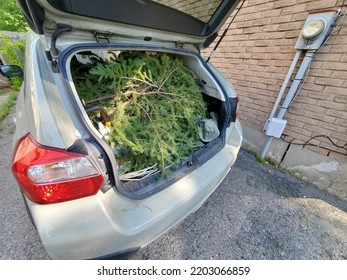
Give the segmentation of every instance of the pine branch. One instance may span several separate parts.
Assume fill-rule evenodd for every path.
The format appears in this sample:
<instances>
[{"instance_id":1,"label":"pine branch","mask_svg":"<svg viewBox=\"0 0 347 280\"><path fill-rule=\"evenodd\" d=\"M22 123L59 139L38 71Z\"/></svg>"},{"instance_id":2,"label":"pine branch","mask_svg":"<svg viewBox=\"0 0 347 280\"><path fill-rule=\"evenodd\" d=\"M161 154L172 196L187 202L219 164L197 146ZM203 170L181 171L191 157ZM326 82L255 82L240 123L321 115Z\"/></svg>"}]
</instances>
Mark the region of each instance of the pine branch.
<instances>
[{"instance_id":1,"label":"pine branch","mask_svg":"<svg viewBox=\"0 0 347 280\"><path fill-rule=\"evenodd\" d=\"M129 52L121 52L116 61L106 61L102 63L97 63L90 68L87 74L76 71L75 76L79 77L85 75L86 81L74 79L77 90L84 99L86 104L99 103L106 108L109 116L113 117L112 125L109 140L112 147L122 152L114 154L118 161L127 163L126 172L139 170L155 164L162 173L166 175L166 167L175 165L197 148L203 145L198 139L197 121L206 117L207 105L203 98L200 90L195 81L195 74L185 66L182 60L175 56L161 53Z\"/></svg>"}]
</instances>

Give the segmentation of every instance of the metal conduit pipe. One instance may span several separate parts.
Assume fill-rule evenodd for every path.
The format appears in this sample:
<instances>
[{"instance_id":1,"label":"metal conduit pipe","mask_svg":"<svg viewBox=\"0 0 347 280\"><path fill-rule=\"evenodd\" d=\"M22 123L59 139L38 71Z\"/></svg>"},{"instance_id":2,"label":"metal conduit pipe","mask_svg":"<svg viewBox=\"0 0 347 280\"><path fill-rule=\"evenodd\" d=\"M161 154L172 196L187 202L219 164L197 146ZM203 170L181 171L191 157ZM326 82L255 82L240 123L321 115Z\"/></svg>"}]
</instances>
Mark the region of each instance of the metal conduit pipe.
<instances>
[{"instance_id":1,"label":"metal conduit pipe","mask_svg":"<svg viewBox=\"0 0 347 280\"><path fill-rule=\"evenodd\" d=\"M297 64L299 59L302 52L302 50L297 50L295 56L289 69L285 79L278 95L271 113L267 121L264 126L264 132L266 129L266 127L269 122L276 112L283 95L291 77Z\"/></svg>"},{"instance_id":2,"label":"metal conduit pipe","mask_svg":"<svg viewBox=\"0 0 347 280\"><path fill-rule=\"evenodd\" d=\"M282 119L287 111L289 106L293 99L295 94L296 93L301 82L306 72L314 57L316 50L308 50L305 56L292 84L285 99L281 108L278 114L277 118Z\"/></svg>"},{"instance_id":3,"label":"metal conduit pipe","mask_svg":"<svg viewBox=\"0 0 347 280\"><path fill-rule=\"evenodd\" d=\"M279 119L283 119L284 116L287 111L290 104L293 99L294 96L297 91L300 84L305 74L307 69L312 61L314 54L317 50L308 50L306 53L304 58L292 84L289 90L277 117ZM263 149L261 153L261 157L265 157L266 154L272 142L273 138L272 136L268 136L264 144L264 145ZM278 109L276 108L274 107L274 110Z\"/></svg>"},{"instance_id":4,"label":"metal conduit pipe","mask_svg":"<svg viewBox=\"0 0 347 280\"><path fill-rule=\"evenodd\" d=\"M283 94L286 89L290 79L292 77L295 67L297 64L299 60L302 50L297 50L294 57L292 64L291 64L286 77L284 81L280 91L277 97L275 104L267 121L265 124L264 129L265 131L267 124L268 124L270 119L274 116L277 110L277 108L280 103L282 99Z\"/></svg>"},{"instance_id":5,"label":"metal conduit pipe","mask_svg":"<svg viewBox=\"0 0 347 280\"><path fill-rule=\"evenodd\" d=\"M264 126L264 131L267 136L261 153L261 157L265 157L274 137L279 138L283 131L287 122L288 121L282 119L286 113L311 62L315 54L328 37L330 29L338 17L341 11L340 9L336 10L328 10L309 13L301 32L295 47L297 51L292 63L275 103L271 113ZM301 53L304 49L307 51L296 76L279 111L277 118L274 117L288 83L292 75Z\"/></svg>"}]
</instances>

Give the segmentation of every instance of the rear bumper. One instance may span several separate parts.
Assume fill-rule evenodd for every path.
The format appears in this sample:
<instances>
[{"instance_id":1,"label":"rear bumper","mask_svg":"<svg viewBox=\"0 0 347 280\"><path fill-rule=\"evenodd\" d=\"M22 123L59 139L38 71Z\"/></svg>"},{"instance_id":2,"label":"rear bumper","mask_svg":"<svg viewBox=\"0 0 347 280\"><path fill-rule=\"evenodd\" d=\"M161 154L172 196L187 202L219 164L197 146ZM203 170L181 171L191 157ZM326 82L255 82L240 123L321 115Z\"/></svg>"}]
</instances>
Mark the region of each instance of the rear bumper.
<instances>
[{"instance_id":1,"label":"rear bumper","mask_svg":"<svg viewBox=\"0 0 347 280\"><path fill-rule=\"evenodd\" d=\"M225 147L212 158L196 170L162 191L142 200L132 200L119 194L116 190L112 189L105 193L100 192L94 196L67 202L48 205L38 205L26 200L41 239L48 253L55 259L84 259L95 258L128 251L134 248L142 247L159 237L200 207L222 181L235 161L242 142L242 128L238 121L227 130L227 141Z\"/></svg>"}]
</instances>

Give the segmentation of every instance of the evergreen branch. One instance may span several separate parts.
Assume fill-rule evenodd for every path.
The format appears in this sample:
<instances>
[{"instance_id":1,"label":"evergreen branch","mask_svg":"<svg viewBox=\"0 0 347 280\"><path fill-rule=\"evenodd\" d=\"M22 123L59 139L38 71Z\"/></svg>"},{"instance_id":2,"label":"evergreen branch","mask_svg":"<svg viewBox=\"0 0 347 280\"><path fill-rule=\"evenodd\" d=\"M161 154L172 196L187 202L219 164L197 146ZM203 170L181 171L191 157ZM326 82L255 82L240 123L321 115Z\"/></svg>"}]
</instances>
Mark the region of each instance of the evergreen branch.
<instances>
[{"instance_id":1,"label":"evergreen branch","mask_svg":"<svg viewBox=\"0 0 347 280\"><path fill-rule=\"evenodd\" d=\"M101 97L100 97L93 99L85 101L84 99L84 102L86 104L90 104L98 102L105 100L114 98L115 96L115 94L110 95Z\"/></svg>"},{"instance_id":2,"label":"evergreen branch","mask_svg":"<svg viewBox=\"0 0 347 280\"><path fill-rule=\"evenodd\" d=\"M150 83L144 80L139 78L129 77L121 77L121 79L123 79L137 81L147 84L153 87L157 87L155 88L159 87L155 84L153 83Z\"/></svg>"},{"instance_id":3,"label":"evergreen branch","mask_svg":"<svg viewBox=\"0 0 347 280\"><path fill-rule=\"evenodd\" d=\"M163 86L168 79L172 74L178 70L178 68L176 68L170 72L161 84L158 89L159 92Z\"/></svg>"},{"instance_id":4,"label":"evergreen branch","mask_svg":"<svg viewBox=\"0 0 347 280\"><path fill-rule=\"evenodd\" d=\"M72 71L77 91L86 104L98 102L108 110L108 115L113 117L109 140L111 147L121 152L114 152L118 162L126 162L125 173L143 169L156 164L163 176L169 172L166 168L170 166L177 166L178 161L186 157L193 151L202 146L203 142L195 141L198 137L197 121L206 117L207 105L203 99L201 91L194 79L194 73L184 65L183 61L171 54L138 52L133 51L129 52L121 52L115 61L106 61L86 67L81 67L79 61L75 62L76 67ZM76 79L76 77L86 77L85 81ZM108 94L115 91L115 94Z\"/></svg>"}]
</instances>

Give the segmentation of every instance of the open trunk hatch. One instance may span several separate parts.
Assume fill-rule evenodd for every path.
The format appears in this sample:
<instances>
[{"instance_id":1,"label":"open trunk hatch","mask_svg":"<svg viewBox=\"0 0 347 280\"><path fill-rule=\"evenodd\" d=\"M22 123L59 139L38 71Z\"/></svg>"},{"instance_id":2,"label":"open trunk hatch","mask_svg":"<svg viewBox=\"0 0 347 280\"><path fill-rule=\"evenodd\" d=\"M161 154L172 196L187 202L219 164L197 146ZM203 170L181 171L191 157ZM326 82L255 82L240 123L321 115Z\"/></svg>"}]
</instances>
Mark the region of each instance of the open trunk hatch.
<instances>
[{"instance_id":1,"label":"open trunk hatch","mask_svg":"<svg viewBox=\"0 0 347 280\"><path fill-rule=\"evenodd\" d=\"M18 3L30 26L36 33L45 35L50 43L52 34L59 24L63 24L72 27L71 33L78 30L91 31L91 35L97 32L104 32L133 37L148 37L168 41L172 40L176 42L194 43L202 47L207 47L217 35L217 33L230 14L236 7L240 0L218 0L206 1L188 0L180 1L158 0L148 1L150 0L95 0L87 1L81 0L17 0ZM78 36L78 31L73 36Z\"/></svg>"},{"instance_id":2,"label":"open trunk hatch","mask_svg":"<svg viewBox=\"0 0 347 280\"><path fill-rule=\"evenodd\" d=\"M83 48L72 53L68 61L67 70L73 92L76 98L85 121L103 143L107 143L109 153L113 154L117 163L113 168L116 188L123 193L134 198L141 199L161 190L185 174L194 170L203 164L223 147L228 120L229 103L222 87L209 70L199 55L178 50L134 49L125 49L110 46L108 49L92 48L87 49Z\"/></svg>"}]
</instances>

